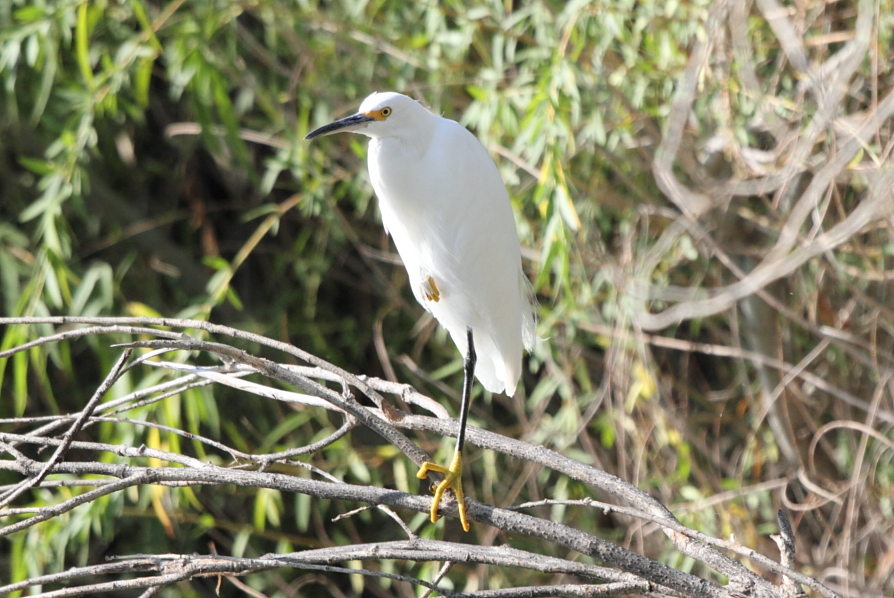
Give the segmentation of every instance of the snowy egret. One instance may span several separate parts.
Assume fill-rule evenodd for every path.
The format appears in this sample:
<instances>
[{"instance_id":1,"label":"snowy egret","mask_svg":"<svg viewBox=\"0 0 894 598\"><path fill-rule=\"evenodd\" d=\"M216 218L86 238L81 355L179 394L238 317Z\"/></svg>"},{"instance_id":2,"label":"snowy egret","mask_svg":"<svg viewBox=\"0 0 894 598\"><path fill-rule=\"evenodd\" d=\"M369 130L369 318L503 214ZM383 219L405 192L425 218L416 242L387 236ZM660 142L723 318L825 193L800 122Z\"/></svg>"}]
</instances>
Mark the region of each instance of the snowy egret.
<instances>
[{"instance_id":1,"label":"snowy egret","mask_svg":"<svg viewBox=\"0 0 894 598\"><path fill-rule=\"evenodd\" d=\"M509 196L495 164L479 141L459 123L436 115L406 95L391 92L370 94L361 104L358 113L313 130L305 140L341 132L353 132L369 136L368 167L386 230L392 237L405 265L415 298L445 327L464 358L464 377L459 430L453 459L448 467L426 462L416 476L423 480L429 470L446 476L436 489L430 519L435 523L439 504L446 488L454 491L463 528L469 530L462 486L462 456L473 375L491 392L514 395L521 372L523 349L531 350L535 339L531 287L522 270L520 248Z\"/></svg>"}]
</instances>

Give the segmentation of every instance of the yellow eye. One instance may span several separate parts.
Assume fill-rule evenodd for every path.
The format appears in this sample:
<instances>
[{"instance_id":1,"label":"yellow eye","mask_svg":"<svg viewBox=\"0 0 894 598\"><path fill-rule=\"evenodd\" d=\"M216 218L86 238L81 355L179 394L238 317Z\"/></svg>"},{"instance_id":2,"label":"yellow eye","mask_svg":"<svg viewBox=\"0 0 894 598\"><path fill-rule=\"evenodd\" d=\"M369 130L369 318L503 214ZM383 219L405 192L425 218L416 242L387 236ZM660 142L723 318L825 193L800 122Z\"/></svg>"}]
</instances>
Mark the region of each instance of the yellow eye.
<instances>
[{"instance_id":1,"label":"yellow eye","mask_svg":"<svg viewBox=\"0 0 894 598\"><path fill-rule=\"evenodd\" d=\"M386 118L391 115L392 111L391 107L386 107L381 110L381 112L382 116L386 117Z\"/></svg>"}]
</instances>

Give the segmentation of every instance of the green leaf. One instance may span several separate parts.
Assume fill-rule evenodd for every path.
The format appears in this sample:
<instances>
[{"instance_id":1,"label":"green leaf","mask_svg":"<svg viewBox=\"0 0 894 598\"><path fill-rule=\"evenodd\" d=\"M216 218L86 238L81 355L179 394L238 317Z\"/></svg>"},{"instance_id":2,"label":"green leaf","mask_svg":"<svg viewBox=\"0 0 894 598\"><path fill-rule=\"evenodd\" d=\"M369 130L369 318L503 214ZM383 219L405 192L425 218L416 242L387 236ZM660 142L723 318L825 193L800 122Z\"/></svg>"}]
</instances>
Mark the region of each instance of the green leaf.
<instances>
[{"instance_id":1,"label":"green leaf","mask_svg":"<svg viewBox=\"0 0 894 598\"><path fill-rule=\"evenodd\" d=\"M90 64L88 52L89 39L88 24L88 2L83 2L77 9L76 43L75 50L76 57L82 76L88 87L92 89L94 85L94 76Z\"/></svg>"}]
</instances>

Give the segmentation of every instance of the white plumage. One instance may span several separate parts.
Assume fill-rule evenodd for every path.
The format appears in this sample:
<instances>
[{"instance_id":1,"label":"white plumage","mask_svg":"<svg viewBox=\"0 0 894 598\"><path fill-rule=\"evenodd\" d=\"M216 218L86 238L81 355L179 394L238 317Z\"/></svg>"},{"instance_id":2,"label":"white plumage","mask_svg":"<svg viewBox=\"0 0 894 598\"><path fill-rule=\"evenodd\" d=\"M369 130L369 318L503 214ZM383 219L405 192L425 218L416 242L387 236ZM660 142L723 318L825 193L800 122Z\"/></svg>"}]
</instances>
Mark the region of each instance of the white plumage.
<instances>
[{"instance_id":1,"label":"white plumage","mask_svg":"<svg viewBox=\"0 0 894 598\"><path fill-rule=\"evenodd\" d=\"M534 322L527 279L522 271L520 248L509 198L498 170L482 145L469 131L456 122L435 115L414 100L397 93L375 93L362 102L359 113L373 113L389 106L393 112L385 121L374 121L358 132L371 137L368 158L370 175L384 221L404 262L417 300L448 330L461 354L467 354L467 326L472 328L477 357L476 376L488 391L514 394L521 371L523 349L531 350L534 339ZM433 279L440 293L437 302L426 297L429 276Z\"/></svg>"},{"instance_id":2,"label":"white plumage","mask_svg":"<svg viewBox=\"0 0 894 598\"><path fill-rule=\"evenodd\" d=\"M520 376L523 350L532 348L535 338L530 286L521 268L520 248L508 194L495 164L477 139L459 123L433 114L419 103L399 93L373 93L362 102L358 113L312 131L307 139L349 130L369 137L368 168L386 229L391 235L405 265L417 300L447 329L462 355L467 355L467 330L471 328L478 360L475 375L488 391L514 394Z\"/></svg>"},{"instance_id":3,"label":"white plumage","mask_svg":"<svg viewBox=\"0 0 894 598\"><path fill-rule=\"evenodd\" d=\"M522 271L520 248L509 198L499 172L484 148L472 134L456 122L435 115L420 104L402 94L374 92L361 103L358 113L311 131L306 140L347 130L369 136L368 168L384 222L406 267L415 297L447 329L464 358L464 381L456 448L449 468L429 462L423 463L416 477L425 478L431 470L446 476L437 486L430 513L432 522L436 522L439 503L447 488L456 494L460 519L466 532L469 528L462 485L462 456L473 374L490 392L514 395L521 372L523 350L533 348L535 323L530 286ZM468 346L470 338L474 344L474 353Z\"/></svg>"}]
</instances>

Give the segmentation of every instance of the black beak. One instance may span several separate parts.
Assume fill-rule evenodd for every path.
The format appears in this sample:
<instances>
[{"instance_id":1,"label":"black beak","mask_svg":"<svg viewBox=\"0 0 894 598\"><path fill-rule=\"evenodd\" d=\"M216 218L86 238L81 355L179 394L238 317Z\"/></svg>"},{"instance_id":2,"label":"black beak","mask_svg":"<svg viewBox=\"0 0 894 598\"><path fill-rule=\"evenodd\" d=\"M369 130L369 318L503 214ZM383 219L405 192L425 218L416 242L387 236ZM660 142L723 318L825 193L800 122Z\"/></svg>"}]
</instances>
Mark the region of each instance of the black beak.
<instances>
[{"instance_id":1,"label":"black beak","mask_svg":"<svg viewBox=\"0 0 894 598\"><path fill-rule=\"evenodd\" d=\"M363 128L370 122L377 120L362 113L358 113L323 126L316 129L307 134L304 139L309 140L316 138L341 132L348 132Z\"/></svg>"}]
</instances>

